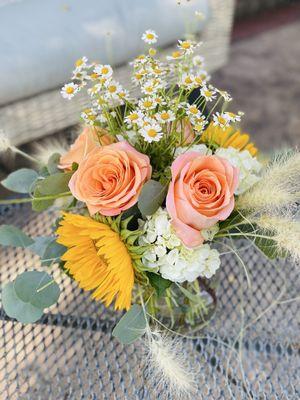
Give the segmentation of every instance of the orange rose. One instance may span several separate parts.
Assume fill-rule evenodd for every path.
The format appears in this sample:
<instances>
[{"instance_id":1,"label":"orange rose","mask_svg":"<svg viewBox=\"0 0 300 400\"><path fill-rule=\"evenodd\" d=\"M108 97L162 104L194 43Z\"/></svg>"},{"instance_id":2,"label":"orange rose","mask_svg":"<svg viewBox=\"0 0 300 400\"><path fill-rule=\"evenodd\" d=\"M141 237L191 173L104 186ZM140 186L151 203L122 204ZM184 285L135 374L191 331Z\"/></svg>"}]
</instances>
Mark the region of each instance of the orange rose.
<instances>
[{"instance_id":1,"label":"orange rose","mask_svg":"<svg viewBox=\"0 0 300 400\"><path fill-rule=\"evenodd\" d=\"M113 144L96 148L79 164L79 167L72 177L69 183L70 190L75 198L85 202L91 215L98 212L107 216L113 216L118 214L134 205L137 201L138 197L143 185L151 176L152 171L148 156L139 152L126 142L120 142Z\"/></svg>"},{"instance_id":2,"label":"orange rose","mask_svg":"<svg viewBox=\"0 0 300 400\"><path fill-rule=\"evenodd\" d=\"M84 159L86 155L90 153L93 150L101 145L107 145L113 143L113 138L108 134L106 130L94 127L85 127L83 131L77 138L71 146L69 151L60 158L59 168L66 170L70 170L74 162L78 164Z\"/></svg>"},{"instance_id":3,"label":"orange rose","mask_svg":"<svg viewBox=\"0 0 300 400\"><path fill-rule=\"evenodd\" d=\"M203 239L201 235L201 230L212 226L221 220L225 220L232 213L234 206L234 192L238 183L238 170L231 165L228 161L220 157L214 155L208 156L195 151L191 151L180 155L173 163L171 168L172 172L172 180L169 186L166 203L168 212L172 219L172 224L178 236L187 247L195 247L203 243Z\"/></svg>"}]
</instances>

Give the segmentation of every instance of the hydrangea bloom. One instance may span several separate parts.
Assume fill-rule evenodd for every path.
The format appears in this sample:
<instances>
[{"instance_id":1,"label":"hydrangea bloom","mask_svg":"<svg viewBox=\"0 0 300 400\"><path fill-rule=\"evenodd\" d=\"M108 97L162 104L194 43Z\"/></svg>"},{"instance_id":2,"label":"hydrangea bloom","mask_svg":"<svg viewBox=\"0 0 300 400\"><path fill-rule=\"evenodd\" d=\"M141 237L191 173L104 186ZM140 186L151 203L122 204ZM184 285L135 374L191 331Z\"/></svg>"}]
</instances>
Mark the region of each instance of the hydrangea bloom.
<instances>
[{"instance_id":1,"label":"hydrangea bloom","mask_svg":"<svg viewBox=\"0 0 300 400\"><path fill-rule=\"evenodd\" d=\"M259 181L260 177L258 175L262 167L262 166L255 157L252 157L248 150L239 151L239 150L232 147L226 148L220 148L216 150L215 154L227 160L235 167L239 169L239 183L235 193L237 195L244 193L246 191L257 182Z\"/></svg>"},{"instance_id":2,"label":"hydrangea bloom","mask_svg":"<svg viewBox=\"0 0 300 400\"><path fill-rule=\"evenodd\" d=\"M160 207L153 216L149 217L144 225L144 233L139 240L140 245L148 245L149 249L144 253L142 261L147 268L151 268L160 272L163 278L180 283L185 281L192 282L200 276L207 278L211 278L220 266L220 262L219 253L215 250L211 249L208 244L203 245L195 249L190 249L184 246L180 240L173 231L168 213Z\"/></svg>"}]
</instances>

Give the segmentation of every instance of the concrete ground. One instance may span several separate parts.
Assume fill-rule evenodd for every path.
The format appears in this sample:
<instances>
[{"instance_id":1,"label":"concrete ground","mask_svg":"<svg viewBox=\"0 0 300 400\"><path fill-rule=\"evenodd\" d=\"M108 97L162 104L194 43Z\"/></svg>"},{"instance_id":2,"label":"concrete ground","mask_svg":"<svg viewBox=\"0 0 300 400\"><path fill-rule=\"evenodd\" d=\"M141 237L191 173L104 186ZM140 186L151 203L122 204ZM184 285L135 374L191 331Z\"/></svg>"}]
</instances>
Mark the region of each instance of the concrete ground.
<instances>
[{"instance_id":1,"label":"concrete ground","mask_svg":"<svg viewBox=\"0 0 300 400\"><path fill-rule=\"evenodd\" d=\"M213 83L216 87L228 90L234 98L233 110L241 110L245 112L243 123L245 130L249 132L258 145L265 151L284 146L300 146L300 140L300 21L299 21L256 35L250 38L237 41L232 44L228 64L213 75Z\"/></svg>"}]
</instances>

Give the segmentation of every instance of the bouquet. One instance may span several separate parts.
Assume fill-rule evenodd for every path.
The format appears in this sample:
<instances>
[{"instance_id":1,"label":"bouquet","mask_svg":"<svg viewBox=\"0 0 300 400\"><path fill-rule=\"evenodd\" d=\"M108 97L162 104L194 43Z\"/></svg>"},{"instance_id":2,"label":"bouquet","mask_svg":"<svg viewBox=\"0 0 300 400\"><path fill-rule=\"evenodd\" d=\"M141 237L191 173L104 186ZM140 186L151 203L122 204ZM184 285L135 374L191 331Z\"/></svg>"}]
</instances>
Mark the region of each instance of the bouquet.
<instances>
[{"instance_id":1,"label":"bouquet","mask_svg":"<svg viewBox=\"0 0 300 400\"><path fill-rule=\"evenodd\" d=\"M124 313L112 333L125 345L145 335L149 340L149 347L158 372L164 368L163 375L183 391L189 387L188 378L181 364L177 366L176 373L161 365L171 345L161 334L162 329L177 332L198 330L209 322L215 312L218 296L217 291L222 252L232 252L232 256L238 258L247 277L247 266L239 255L239 239L245 239L260 250L263 256L271 259L292 257L296 262L300 260L300 224L296 217L297 203L300 199L300 156L298 151L285 151L269 160L257 158L258 150L240 127L243 113L229 111L231 97L226 91L215 88L203 66L203 58L194 52L201 45L192 40L178 40L178 49L164 59L156 58L157 50L152 46L158 41L155 31L147 30L142 37L148 49L132 62L132 82L138 89L137 98L114 79L112 66L90 63L85 56L76 62L71 83L66 84L61 91L63 97L70 100L85 89L90 97L90 107L82 111L83 130L70 147L49 145L46 160L38 154L31 156L10 145L5 137L1 137L1 149L9 148L30 158L37 169L22 168L10 174L1 184L7 188L24 195L15 199L3 200L0 204L31 203L34 211L40 212L50 208L58 210L52 236L31 238L19 229L10 225L0 226L0 244L27 248L41 257L42 266L48 266L47 271L26 271L2 287L2 304L8 316L24 323L32 323L38 320L45 310L59 300L59 288L48 269L56 264L85 291L91 292L91 298Z\"/></svg>"}]
</instances>

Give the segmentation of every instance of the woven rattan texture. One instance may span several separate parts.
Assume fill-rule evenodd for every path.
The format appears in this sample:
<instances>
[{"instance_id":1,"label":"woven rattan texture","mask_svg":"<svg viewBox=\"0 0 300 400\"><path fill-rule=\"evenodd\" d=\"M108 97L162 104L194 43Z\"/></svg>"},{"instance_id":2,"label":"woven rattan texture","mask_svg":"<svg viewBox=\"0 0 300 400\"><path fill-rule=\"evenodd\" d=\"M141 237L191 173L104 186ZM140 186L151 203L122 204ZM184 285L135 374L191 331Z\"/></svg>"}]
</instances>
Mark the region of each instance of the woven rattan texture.
<instances>
[{"instance_id":1,"label":"woven rattan texture","mask_svg":"<svg viewBox=\"0 0 300 400\"><path fill-rule=\"evenodd\" d=\"M240 253L248 267L252 289L248 288L243 268L232 254L223 255L219 308L213 322L201 333L202 338L183 340L183 349L188 361L197 373L197 391L192 399L219 400L224 399L295 400L300 398L300 383L299 379L300 357L299 311L297 302L287 301L299 295L300 281L296 266L287 263L272 265L247 243L240 243ZM87 294L81 292L69 278L56 269L54 274L62 291L58 306L51 308L38 323L26 326L8 319L2 310L0 324L0 398L12 400L111 399L150 400L168 398L168 392L147 379L147 369L143 363L141 342L124 347L111 337L110 333L117 316L110 310L105 310L100 304L90 300ZM0 223L15 223L33 236L49 234L55 218L55 212L33 215L27 206L1 207ZM38 258L26 250L1 248L1 283L14 279L17 274L27 269L40 268Z\"/></svg>"}]
</instances>

